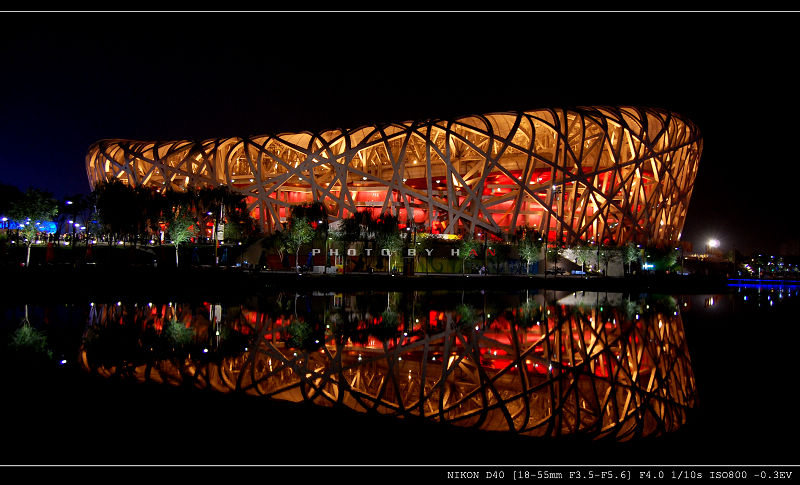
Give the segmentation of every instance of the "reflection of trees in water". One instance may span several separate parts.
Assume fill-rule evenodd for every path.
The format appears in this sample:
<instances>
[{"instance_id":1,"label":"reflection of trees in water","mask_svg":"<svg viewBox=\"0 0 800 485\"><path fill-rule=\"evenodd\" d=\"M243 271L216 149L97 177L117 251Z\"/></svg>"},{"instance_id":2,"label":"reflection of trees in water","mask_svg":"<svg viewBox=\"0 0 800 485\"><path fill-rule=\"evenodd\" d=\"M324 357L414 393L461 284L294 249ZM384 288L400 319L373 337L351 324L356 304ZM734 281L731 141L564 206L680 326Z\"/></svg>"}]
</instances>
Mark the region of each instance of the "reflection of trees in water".
<instances>
[{"instance_id":1,"label":"reflection of trees in water","mask_svg":"<svg viewBox=\"0 0 800 485\"><path fill-rule=\"evenodd\" d=\"M53 358L53 353L49 345L47 336L44 331L38 329L31 324L29 317L28 305L24 304L24 315L20 322L20 325L11 335L6 348L2 350L8 352L13 355L5 355L2 357L12 357L19 364L25 366L35 366L46 362Z\"/></svg>"},{"instance_id":2,"label":"reflection of trees in water","mask_svg":"<svg viewBox=\"0 0 800 485\"><path fill-rule=\"evenodd\" d=\"M223 353L219 342L196 335L195 343L208 350L189 349L177 358L152 353L124 353L132 362L105 361L98 343L87 338L84 347L84 365L105 375L120 374L122 368L137 379L189 384L229 392L240 392L293 401L310 401L323 406L343 405L356 410L406 417L415 416L453 424L539 436L575 434L622 439L674 431L685 422L687 409L693 407L695 386L680 316L670 299L644 298L611 306L597 296L596 303L564 304L568 297L523 296L514 304L498 305L489 312L475 294L461 303L402 296L387 301L385 293L352 298L345 308L327 304L332 299L325 295L302 312L276 305L271 313L231 305L220 325L241 339ZM94 325L108 329L119 323L146 330L151 316L130 311L128 319L118 317L119 309L103 307L104 316ZM212 324L198 311L189 325L201 328ZM178 305L177 316L190 313Z\"/></svg>"}]
</instances>

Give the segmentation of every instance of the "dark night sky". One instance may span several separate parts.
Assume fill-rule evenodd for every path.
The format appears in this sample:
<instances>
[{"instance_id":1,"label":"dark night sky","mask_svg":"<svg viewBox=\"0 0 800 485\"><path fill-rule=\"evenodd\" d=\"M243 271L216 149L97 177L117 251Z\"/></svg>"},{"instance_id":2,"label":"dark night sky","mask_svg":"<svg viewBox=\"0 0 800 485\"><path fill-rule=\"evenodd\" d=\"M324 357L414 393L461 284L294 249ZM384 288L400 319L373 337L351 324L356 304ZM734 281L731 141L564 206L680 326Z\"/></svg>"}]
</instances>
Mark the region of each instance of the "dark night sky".
<instances>
[{"instance_id":1,"label":"dark night sky","mask_svg":"<svg viewBox=\"0 0 800 485\"><path fill-rule=\"evenodd\" d=\"M1 13L2 58L0 112L0 181L23 188L34 185L60 196L89 191L84 159L88 145L101 138L190 139L355 127L363 124L576 105L641 105L670 109L693 120L704 133L704 150L683 236L700 248L710 236L720 238L723 250L777 250L781 241L798 238L795 193L800 173L795 147L797 105L796 13L610 13L484 13Z\"/></svg>"}]
</instances>

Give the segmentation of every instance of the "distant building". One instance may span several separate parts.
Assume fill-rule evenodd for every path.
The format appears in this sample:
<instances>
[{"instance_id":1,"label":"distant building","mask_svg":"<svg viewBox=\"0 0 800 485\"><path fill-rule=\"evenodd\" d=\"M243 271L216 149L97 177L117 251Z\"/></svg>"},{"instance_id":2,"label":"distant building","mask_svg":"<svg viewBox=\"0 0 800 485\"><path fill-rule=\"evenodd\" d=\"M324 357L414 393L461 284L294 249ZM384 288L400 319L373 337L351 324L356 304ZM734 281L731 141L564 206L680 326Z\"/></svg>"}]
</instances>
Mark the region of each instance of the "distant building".
<instances>
[{"instance_id":1,"label":"distant building","mask_svg":"<svg viewBox=\"0 0 800 485\"><path fill-rule=\"evenodd\" d=\"M227 185L246 195L251 213L268 232L283 225L293 204L320 201L326 206L331 221L344 218L357 211L390 212L398 216L403 226L413 224L423 231L448 234L485 231L500 234L527 225L540 231L550 240L601 242L608 244L638 243L672 245L680 239L702 150L702 136L694 123L674 113L650 108L622 107L591 107L571 109L548 109L364 126L354 129L190 141L100 140L91 146L85 159L90 184L115 178L129 184L182 190L188 187Z\"/></svg>"}]
</instances>

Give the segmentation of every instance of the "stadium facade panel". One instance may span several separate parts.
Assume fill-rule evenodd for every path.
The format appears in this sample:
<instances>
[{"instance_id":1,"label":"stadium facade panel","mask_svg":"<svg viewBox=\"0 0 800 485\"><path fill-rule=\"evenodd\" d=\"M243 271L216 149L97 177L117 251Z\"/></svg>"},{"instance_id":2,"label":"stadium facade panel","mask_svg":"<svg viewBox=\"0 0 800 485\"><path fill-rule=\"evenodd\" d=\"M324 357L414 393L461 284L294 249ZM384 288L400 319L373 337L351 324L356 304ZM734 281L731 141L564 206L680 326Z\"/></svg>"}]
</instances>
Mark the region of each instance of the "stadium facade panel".
<instances>
[{"instance_id":1,"label":"stadium facade panel","mask_svg":"<svg viewBox=\"0 0 800 485\"><path fill-rule=\"evenodd\" d=\"M324 204L332 222L359 211L397 214L402 226L411 225L433 233L454 234L483 231L500 234L528 225L547 235L548 241L561 240L570 245L578 240L616 245L630 241L660 245L674 244L680 239L702 150L702 136L697 126L680 115L659 109L635 107L583 107L571 109L547 109L363 126L359 128L220 139L167 141L100 140L91 146L85 159L90 185L116 178L130 185L182 190L191 187L227 185L247 196L249 210L267 232L283 227L293 205L318 201Z\"/></svg>"}]
</instances>

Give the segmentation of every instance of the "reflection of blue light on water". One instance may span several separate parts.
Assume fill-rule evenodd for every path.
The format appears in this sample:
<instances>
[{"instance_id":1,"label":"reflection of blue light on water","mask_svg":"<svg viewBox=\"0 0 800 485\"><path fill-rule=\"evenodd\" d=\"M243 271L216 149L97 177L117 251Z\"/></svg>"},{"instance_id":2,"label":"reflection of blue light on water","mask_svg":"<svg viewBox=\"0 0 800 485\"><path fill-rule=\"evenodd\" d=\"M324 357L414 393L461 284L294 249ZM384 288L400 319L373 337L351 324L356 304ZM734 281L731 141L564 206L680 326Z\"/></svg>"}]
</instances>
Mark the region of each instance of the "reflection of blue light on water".
<instances>
[{"instance_id":1,"label":"reflection of blue light on water","mask_svg":"<svg viewBox=\"0 0 800 485\"><path fill-rule=\"evenodd\" d=\"M800 289L800 284L792 284L776 285L754 284L730 284L727 286L734 287L756 289L772 289L776 288L795 289Z\"/></svg>"},{"instance_id":2,"label":"reflection of blue light on water","mask_svg":"<svg viewBox=\"0 0 800 485\"><path fill-rule=\"evenodd\" d=\"M788 280L772 279L768 280L748 279L729 279L728 287L765 289L776 288L796 289L800 288L800 281L796 280Z\"/></svg>"}]
</instances>

